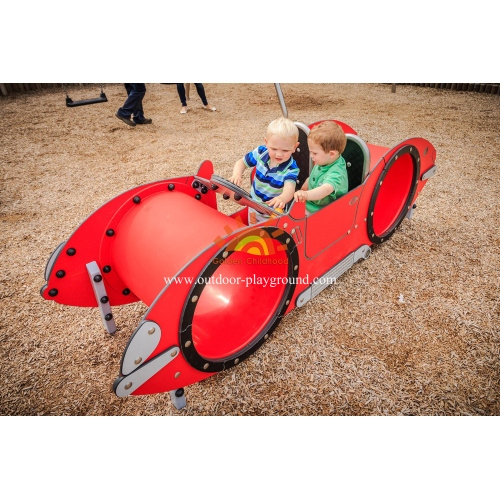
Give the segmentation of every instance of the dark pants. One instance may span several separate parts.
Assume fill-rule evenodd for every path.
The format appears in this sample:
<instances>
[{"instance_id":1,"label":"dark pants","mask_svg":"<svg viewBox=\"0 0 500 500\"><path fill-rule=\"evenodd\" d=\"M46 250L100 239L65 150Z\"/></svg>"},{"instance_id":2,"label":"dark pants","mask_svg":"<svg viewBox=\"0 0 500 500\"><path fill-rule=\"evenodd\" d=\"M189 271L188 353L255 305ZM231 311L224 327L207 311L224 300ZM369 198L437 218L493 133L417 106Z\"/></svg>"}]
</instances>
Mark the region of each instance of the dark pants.
<instances>
[{"instance_id":1,"label":"dark pants","mask_svg":"<svg viewBox=\"0 0 500 500\"><path fill-rule=\"evenodd\" d=\"M124 85L128 96L122 108L119 108L118 113L122 117L130 119L131 115L134 115L133 121L137 123L142 123L145 119L142 104L142 102L146 92L146 87L144 83L125 83Z\"/></svg>"},{"instance_id":2,"label":"dark pants","mask_svg":"<svg viewBox=\"0 0 500 500\"><path fill-rule=\"evenodd\" d=\"M183 106L187 106L185 90L184 85L183 83L177 83L177 89L182 105ZM203 85L202 83L195 83L196 89L198 94L202 101L205 106L208 105L208 101L207 101Z\"/></svg>"}]
</instances>

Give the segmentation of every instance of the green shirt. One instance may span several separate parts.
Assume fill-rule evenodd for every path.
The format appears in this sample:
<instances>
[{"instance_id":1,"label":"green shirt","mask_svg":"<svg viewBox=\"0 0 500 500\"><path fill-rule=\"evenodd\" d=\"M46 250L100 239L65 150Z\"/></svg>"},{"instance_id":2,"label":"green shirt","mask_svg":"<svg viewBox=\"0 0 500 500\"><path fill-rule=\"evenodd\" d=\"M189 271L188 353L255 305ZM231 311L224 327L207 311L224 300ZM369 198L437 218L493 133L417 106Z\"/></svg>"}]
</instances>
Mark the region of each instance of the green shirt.
<instances>
[{"instance_id":1,"label":"green shirt","mask_svg":"<svg viewBox=\"0 0 500 500\"><path fill-rule=\"evenodd\" d=\"M332 185L334 190L331 194L319 200L311 201L306 201L306 209L311 213L315 212L327 205L348 192L348 180L345 159L340 155L339 158L332 164L322 166L318 165L314 166L309 178L308 187L309 190L316 188L326 183Z\"/></svg>"}]
</instances>

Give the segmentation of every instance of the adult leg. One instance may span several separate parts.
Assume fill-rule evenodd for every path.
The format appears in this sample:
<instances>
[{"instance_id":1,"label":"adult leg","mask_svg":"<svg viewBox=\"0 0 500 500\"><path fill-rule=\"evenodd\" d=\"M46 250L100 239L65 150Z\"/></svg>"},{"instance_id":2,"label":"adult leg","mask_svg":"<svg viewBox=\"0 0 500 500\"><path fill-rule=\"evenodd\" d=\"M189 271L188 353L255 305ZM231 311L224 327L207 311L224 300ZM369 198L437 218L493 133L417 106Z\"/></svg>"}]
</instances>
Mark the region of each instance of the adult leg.
<instances>
[{"instance_id":1,"label":"adult leg","mask_svg":"<svg viewBox=\"0 0 500 500\"><path fill-rule=\"evenodd\" d=\"M117 111L117 116L124 118L130 119L131 115L137 116L136 113L140 113L142 110L142 101L144 97L146 89L145 88L145 84L126 84L125 87L127 91L128 96L123 106Z\"/></svg>"},{"instance_id":2,"label":"adult leg","mask_svg":"<svg viewBox=\"0 0 500 500\"><path fill-rule=\"evenodd\" d=\"M186 95L184 85L183 83L177 83L177 89L179 97L181 101L182 106L185 107L187 106Z\"/></svg>"},{"instance_id":3,"label":"adult leg","mask_svg":"<svg viewBox=\"0 0 500 500\"><path fill-rule=\"evenodd\" d=\"M144 83L137 84L131 84L134 86L133 91L138 93L140 95L140 99L137 100L136 106L133 112L134 118L133 117L134 122L140 124L144 123L146 119L144 116L143 106L142 104L146 91L146 87Z\"/></svg>"},{"instance_id":4,"label":"adult leg","mask_svg":"<svg viewBox=\"0 0 500 500\"><path fill-rule=\"evenodd\" d=\"M203 102L204 108L210 111L216 111L216 108L209 105L205 94L204 87L202 83L195 83L195 84L198 94Z\"/></svg>"},{"instance_id":5,"label":"adult leg","mask_svg":"<svg viewBox=\"0 0 500 500\"><path fill-rule=\"evenodd\" d=\"M208 101L207 101L205 93L203 84L201 83L195 83L196 88L197 92L203 103L206 107L208 105Z\"/></svg>"}]
</instances>

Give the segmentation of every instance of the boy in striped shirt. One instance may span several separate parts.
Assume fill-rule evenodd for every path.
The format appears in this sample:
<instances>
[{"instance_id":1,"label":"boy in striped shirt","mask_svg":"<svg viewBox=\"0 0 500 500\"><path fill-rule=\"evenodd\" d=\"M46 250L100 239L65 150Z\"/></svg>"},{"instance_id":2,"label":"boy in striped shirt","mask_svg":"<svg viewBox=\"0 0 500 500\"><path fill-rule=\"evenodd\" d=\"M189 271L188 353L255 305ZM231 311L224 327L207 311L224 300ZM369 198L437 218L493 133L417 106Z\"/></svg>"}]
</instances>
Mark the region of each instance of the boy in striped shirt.
<instances>
[{"instance_id":1,"label":"boy in striped shirt","mask_svg":"<svg viewBox=\"0 0 500 500\"><path fill-rule=\"evenodd\" d=\"M235 163L230 181L241 187L243 172L248 168L256 167L256 171L252 185L251 194L253 199L276 209L283 209L288 202L293 199L299 170L292 156L299 144L298 139L299 133L297 128L291 120L281 117L271 122L268 127L265 139L265 146L259 146ZM268 220L270 217L249 208L249 224L259 223Z\"/></svg>"}]
</instances>

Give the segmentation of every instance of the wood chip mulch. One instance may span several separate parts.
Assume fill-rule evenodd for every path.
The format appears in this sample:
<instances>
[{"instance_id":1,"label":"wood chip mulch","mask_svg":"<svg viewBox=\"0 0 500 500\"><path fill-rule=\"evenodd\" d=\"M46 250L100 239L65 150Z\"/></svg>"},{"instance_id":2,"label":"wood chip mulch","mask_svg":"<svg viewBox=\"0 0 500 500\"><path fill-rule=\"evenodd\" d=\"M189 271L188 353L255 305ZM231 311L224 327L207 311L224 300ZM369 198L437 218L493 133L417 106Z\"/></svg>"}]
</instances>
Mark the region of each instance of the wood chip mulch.
<instances>
[{"instance_id":1,"label":"wood chip mulch","mask_svg":"<svg viewBox=\"0 0 500 500\"><path fill-rule=\"evenodd\" d=\"M391 147L410 137L425 137L436 147L438 171L419 196L413 220L406 220L390 240L374 249L370 258L354 267L304 307L286 316L269 341L243 364L186 388L188 406L178 413L165 394L118 399L110 389L118 373L123 348L147 309L143 303L113 308L118 330L113 337L105 333L97 309L62 306L40 297L45 265L53 249L70 235L87 216L111 198L135 186L157 180L194 173L205 158L213 161L216 174L228 177L236 160L262 142L268 122L282 114L273 84L205 84L207 97L218 112L205 112L192 85L188 113L182 116L175 86L148 84L143 108L154 124L132 129L113 116L126 97L122 84L106 85L107 103L66 109L63 91L45 90L0 98L2 117L0 124L1 240L0 319L0 415L500 415L500 316L499 312L500 248L500 96L399 85L395 94L387 84L283 84L290 118L309 124L324 119L337 119L351 125L367 143ZM73 100L98 96L97 87L71 88ZM220 210L230 214L234 207L224 204Z\"/></svg>"}]
</instances>

